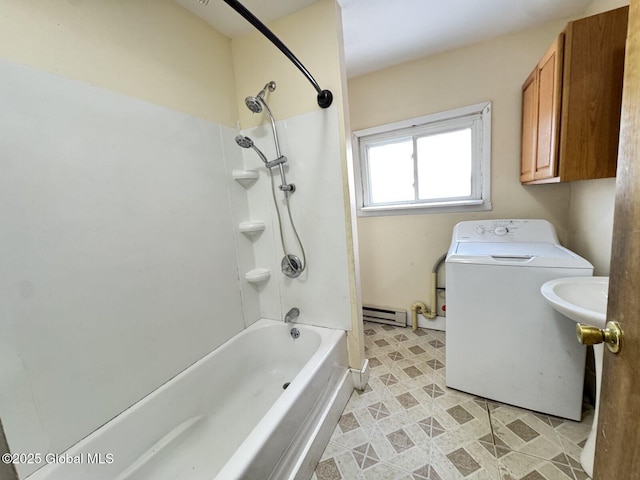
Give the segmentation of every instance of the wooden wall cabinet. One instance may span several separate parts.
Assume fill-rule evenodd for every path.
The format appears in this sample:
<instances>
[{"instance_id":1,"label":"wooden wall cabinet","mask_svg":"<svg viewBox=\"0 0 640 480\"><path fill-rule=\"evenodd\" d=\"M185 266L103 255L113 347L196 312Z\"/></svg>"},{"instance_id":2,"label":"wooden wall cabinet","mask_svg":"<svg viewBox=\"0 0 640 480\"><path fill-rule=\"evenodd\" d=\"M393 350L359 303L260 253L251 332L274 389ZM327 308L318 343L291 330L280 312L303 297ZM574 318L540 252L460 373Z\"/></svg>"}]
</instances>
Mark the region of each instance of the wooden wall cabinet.
<instances>
[{"instance_id":1,"label":"wooden wall cabinet","mask_svg":"<svg viewBox=\"0 0 640 480\"><path fill-rule=\"evenodd\" d=\"M612 177L616 176L616 169L628 11L628 6L571 22L545 54L522 86L522 113L521 184L549 183Z\"/></svg>"}]
</instances>

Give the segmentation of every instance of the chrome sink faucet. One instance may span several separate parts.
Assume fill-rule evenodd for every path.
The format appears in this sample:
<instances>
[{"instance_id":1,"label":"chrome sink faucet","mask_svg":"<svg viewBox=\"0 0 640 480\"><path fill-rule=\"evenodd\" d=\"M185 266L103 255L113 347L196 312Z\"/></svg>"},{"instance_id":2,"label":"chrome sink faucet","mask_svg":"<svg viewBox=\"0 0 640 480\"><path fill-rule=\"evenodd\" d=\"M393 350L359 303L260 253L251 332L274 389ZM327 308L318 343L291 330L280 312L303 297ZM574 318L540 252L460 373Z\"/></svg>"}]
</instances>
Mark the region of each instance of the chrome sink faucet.
<instances>
[{"instance_id":1,"label":"chrome sink faucet","mask_svg":"<svg viewBox=\"0 0 640 480\"><path fill-rule=\"evenodd\" d=\"M295 308L292 308L286 313L284 317L284 321L285 323L289 323L294 322L298 318L300 314L300 310L299 309L294 307Z\"/></svg>"}]
</instances>

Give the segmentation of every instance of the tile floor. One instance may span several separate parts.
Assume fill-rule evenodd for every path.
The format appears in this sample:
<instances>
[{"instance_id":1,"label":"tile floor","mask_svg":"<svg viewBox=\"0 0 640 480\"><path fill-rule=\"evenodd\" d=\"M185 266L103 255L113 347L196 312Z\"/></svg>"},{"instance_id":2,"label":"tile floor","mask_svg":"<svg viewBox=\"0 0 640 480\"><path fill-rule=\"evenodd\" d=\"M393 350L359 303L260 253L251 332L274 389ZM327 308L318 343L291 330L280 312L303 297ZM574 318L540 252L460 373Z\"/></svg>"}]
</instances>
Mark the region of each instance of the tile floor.
<instances>
[{"instance_id":1,"label":"tile floor","mask_svg":"<svg viewBox=\"0 0 640 480\"><path fill-rule=\"evenodd\" d=\"M586 404L582 423L561 419L516 408L447 388L445 381L445 333L433 330L403 328L365 322L366 353L371 367L370 381L365 391L354 391L311 480L458 480L583 480L588 478L581 468L578 459L589 432L594 411Z\"/></svg>"}]
</instances>

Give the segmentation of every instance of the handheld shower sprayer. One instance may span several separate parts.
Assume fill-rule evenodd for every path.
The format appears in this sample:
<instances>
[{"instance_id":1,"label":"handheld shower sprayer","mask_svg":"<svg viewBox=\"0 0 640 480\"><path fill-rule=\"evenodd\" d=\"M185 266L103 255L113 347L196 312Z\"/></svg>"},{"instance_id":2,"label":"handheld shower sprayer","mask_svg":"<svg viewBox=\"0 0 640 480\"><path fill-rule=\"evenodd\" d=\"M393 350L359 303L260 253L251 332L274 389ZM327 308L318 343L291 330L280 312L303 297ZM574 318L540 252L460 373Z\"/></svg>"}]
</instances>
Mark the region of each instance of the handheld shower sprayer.
<instances>
[{"instance_id":1,"label":"handheld shower sprayer","mask_svg":"<svg viewBox=\"0 0 640 480\"><path fill-rule=\"evenodd\" d=\"M256 147L252 139L246 136L239 135L235 137L236 144L242 148L249 149L253 149L259 156L264 163L267 168L271 169L272 167L281 165L287 162L286 156L281 156L274 160L268 161L266 157L261 150ZM295 186L289 184L289 186L293 187L287 190L281 188L281 190L286 191L291 191L295 190Z\"/></svg>"},{"instance_id":2,"label":"handheld shower sprayer","mask_svg":"<svg viewBox=\"0 0 640 480\"><path fill-rule=\"evenodd\" d=\"M256 152L265 164L269 163L266 157L254 144L253 140L247 136L239 135L235 137L236 144L243 148L247 149L251 148Z\"/></svg>"}]
</instances>

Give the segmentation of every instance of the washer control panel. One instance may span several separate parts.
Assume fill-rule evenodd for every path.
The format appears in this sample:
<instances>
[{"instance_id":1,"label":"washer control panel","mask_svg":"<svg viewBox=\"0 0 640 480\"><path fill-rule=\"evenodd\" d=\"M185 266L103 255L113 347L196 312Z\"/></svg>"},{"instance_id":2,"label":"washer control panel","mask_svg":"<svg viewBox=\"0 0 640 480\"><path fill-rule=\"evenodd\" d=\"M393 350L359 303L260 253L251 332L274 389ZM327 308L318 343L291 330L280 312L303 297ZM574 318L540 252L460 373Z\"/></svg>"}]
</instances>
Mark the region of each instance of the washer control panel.
<instances>
[{"instance_id":1,"label":"washer control panel","mask_svg":"<svg viewBox=\"0 0 640 480\"><path fill-rule=\"evenodd\" d=\"M453 242L538 242L559 243L554 227L547 220L533 219L502 219L498 220L489 220L469 221L461 222L454 227L453 238Z\"/></svg>"}]
</instances>

